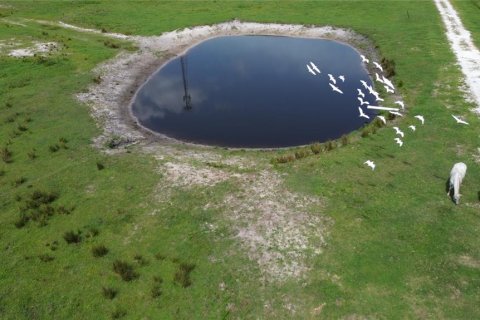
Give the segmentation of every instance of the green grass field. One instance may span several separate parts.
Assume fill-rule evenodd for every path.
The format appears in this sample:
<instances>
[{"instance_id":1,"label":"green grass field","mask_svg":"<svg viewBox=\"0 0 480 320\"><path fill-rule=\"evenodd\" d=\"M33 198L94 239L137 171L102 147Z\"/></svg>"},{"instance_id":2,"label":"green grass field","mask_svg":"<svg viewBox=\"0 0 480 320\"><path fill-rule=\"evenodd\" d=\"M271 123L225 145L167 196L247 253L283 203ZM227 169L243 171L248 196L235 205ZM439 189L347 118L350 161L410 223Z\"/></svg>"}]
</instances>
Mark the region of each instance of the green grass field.
<instances>
[{"instance_id":1,"label":"green grass field","mask_svg":"<svg viewBox=\"0 0 480 320\"><path fill-rule=\"evenodd\" d=\"M480 219L479 120L458 88L463 79L449 47L440 18L432 1L254 2L234 1L188 2L136 2L114 1L49 2L5 1L0 4L0 40L28 44L34 41L54 41L62 44L59 52L46 58L35 57L20 59L7 56L0 46L0 302L0 319L307 319L312 318L338 319L475 319L480 317ZM130 43L118 41L119 49L106 46L104 37L41 24L34 20L62 21L79 26L135 35L156 35L179 28L223 22L236 18L247 21L340 26L370 37L381 55L396 62L396 81L409 109L409 116L396 121L403 127L416 122L412 115L423 114L427 122L410 135L401 149L393 143L394 131L387 127L359 140L356 132L348 145L286 164L267 165L270 160L297 150L253 151L207 149L221 159L244 157L259 165L247 172L252 175L268 169L282 178L288 191L320 199L324 205L315 213L330 220L323 250L307 262L311 269L302 277L279 282L262 280L262 272L234 237L227 210L217 205L243 187L229 179L212 187L170 188L164 172L158 169L162 162L133 145L127 151L110 155L93 147L92 140L101 133L86 107L73 97L94 83L94 67L124 50L135 50ZM469 168L463 184L461 204L456 207L445 195L445 181L454 162L465 162ZM479 44L478 11L471 11L478 1L453 2ZM450 114L463 115L471 126L457 126ZM365 168L362 162L373 157L378 165L374 173ZM202 152L201 148L179 146L178 152ZM235 173L246 171L227 165L223 170ZM109 251L93 256L103 244ZM215 224L215 231L205 230L205 224ZM128 262L119 272L118 261ZM81 234L79 240L65 233Z\"/></svg>"}]
</instances>

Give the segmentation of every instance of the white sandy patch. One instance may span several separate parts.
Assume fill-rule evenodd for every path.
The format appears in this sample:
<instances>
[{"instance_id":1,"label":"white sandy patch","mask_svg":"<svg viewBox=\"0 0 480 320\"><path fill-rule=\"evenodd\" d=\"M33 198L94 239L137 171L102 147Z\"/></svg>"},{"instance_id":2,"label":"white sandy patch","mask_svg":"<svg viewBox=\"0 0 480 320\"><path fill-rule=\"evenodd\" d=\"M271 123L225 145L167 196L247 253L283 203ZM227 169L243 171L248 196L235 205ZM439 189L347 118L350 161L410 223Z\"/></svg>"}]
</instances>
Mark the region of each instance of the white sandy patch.
<instances>
[{"instance_id":1,"label":"white sandy patch","mask_svg":"<svg viewBox=\"0 0 480 320\"><path fill-rule=\"evenodd\" d=\"M24 57L31 57L35 55L36 54L43 54L51 52L58 49L58 44L55 42L34 42L32 46L25 48L14 49L9 52L8 56L21 58Z\"/></svg>"},{"instance_id":2,"label":"white sandy patch","mask_svg":"<svg viewBox=\"0 0 480 320\"><path fill-rule=\"evenodd\" d=\"M188 188L198 186L213 186L220 182L227 180L230 176L228 173L218 170L207 168L197 168L191 165L183 163L176 163L168 162L163 165L166 178L166 180L174 186L186 187Z\"/></svg>"},{"instance_id":3,"label":"white sandy patch","mask_svg":"<svg viewBox=\"0 0 480 320\"><path fill-rule=\"evenodd\" d=\"M4 18L0 20L0 21L13 25L24 27L26 27L26 25L22 23L8 19ZM1 9L1 5L0 7Z\"/></svg>"},{"instance_id":4,"label":"white sandy patch","mask_svg":"<svg viewBox=\"0 0 480 320\"><path fill-rule=\"evenodd\" d=\"M480 52L474 44L470 33L463 25L456 11L448 0L435 0L435 3L445 25L447 32L447 37L454 53L465 77L466 83L477 107L475 111L480 114Z\"/></svg>"}]
</instances>

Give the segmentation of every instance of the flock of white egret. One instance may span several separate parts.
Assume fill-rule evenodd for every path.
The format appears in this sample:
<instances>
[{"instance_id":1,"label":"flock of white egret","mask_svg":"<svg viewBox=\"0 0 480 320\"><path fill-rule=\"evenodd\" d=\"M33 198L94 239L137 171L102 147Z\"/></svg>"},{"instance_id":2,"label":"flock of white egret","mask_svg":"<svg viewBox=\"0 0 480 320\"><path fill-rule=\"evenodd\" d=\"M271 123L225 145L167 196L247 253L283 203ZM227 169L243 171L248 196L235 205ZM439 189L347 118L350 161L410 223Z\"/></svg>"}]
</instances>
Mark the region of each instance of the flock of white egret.
<instances>
[{"instance_id":1,"label":"flock of white egret","mask_svg":"<svg viewBox=\"0 0 480 320\"><path fill-rule=\"evenodd\" d=\"M369 101L365 99L366 95L362 89L363 88L357 88L358 95L357 98L360 104L358 107L359 112L359 116L370 120L370 116L367 115L362 108L365 104L367 109L382 110L387 111L392 114L399 117L404 117L405 103L399 99L393 103L399 107L394 107L376 106L370 105ZM371 61L374 66L381 74L375 71L375 80L382 85L387 93L394 94L395 92L395 87L391 81L383 75L383 68L381 64L375 61ZM377 91L374 90L373 86L369 85L364 80L360 80L360 82L366 92L374 97L376 102L383 102L384 100ZM338 86L337 84L337 80L332 74L328 74L329 84L332 90L340 94L344 94L340 87L340 81ZM394 126L395 133L397 136L394 140L401 148L404 143L405 132L398 127ZM315 63L308 61L307 68L308 72L314 76L320 75L322 73ZM363 162L373 170L375 169L376 165L371 159ZM469 124L457 116L453 115L451 116L460 124L468 125ZM425 119L423 115L416 115L414 116L422 125L425 123ZM370 60L363 55L361 55L362 63L369 64ZM386 125L387 121L385 117L381 115L376 116ZM338 78L342 83L345 82L345 75L339 75ZM416 125L409 125L408 127L412 132L416 131Z\"/></svg>"}]
</instances>

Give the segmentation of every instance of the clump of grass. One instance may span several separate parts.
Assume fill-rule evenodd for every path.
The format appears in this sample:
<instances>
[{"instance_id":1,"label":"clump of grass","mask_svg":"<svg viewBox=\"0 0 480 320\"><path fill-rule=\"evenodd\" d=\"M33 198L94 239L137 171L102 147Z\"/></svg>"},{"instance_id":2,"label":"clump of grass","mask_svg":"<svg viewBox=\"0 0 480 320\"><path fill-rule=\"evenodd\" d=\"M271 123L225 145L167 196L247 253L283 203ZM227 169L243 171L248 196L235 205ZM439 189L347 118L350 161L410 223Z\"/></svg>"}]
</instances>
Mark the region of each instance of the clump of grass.
<instances>
[{"instance_id":1,"label":"clump of grass","mask_svg":"<svg viewBox=\"0 0 480 320\"><path fill-rule=\"evenodd\" d=\"M104 245L97 245L92 248L92 255L95 257L102 257L106 255L109 251Z\"/></svg>"},{"instance_id":2,"label":"clump of grass","mask_svg":"<svg viewBox=\"0 0 480 320\"><path fill-rule=\"evenodd\" d=\"M96 164L97 168L99 171L104 169L105 167L103 163L99 161L97 161Z\"/></svg>"},{"instance_id":3,"label":"clump of grass","mask_svg":"<svg viewBox=\"0 0 480 320\"><path fill-rule=\"evenodd\" d=\"M396 117L397 116L391 113L390 112L387 116L387 119L390 120L394 120Z\"/></svg>"},{"instance_id":4,"label":"clump of grass","mask_svg":"<svg viewBox=\"0 0 480 320\"><path fill-rule=\"evenodd\" d=\"M299 150L295 152L295 158L297 159L301 159L307 157L309 154L308 150L304 149L300 150Z\"/></svg>"},{"instance_id":5,"label":"clump of grass","mask_svg":"<svg viewBox=\"0 0 480 320\"><path fill-rule=\"evenodd\" d=\"M180 262L174 276L174 281L179 284L184 288L185 288L189 287L192 283L190 278L190 274L193 270L195 268L195 264L181 263Z\"/></svg>"},{"instance_id":6,"label":"clump of grass","mask_svg":"<svg viewBox=\"0 0 480 320\"><path fill-rule=\"evenodd\" d=\"M6 172L5 170L1 169L0 172L0 177L4 176Z\"/></svg>"},{"instance_id":7,"label":"clump of grass","mask_svg":"<svg viewBox=\"0 0 480 320\"><path fill-rule=\"evenodd\" d=\"M22 176L18 178L13 181L12 185L15 187L17 187L21 185L27 181L28 180L24 177Z\"/></svg>"},{"instance_id":8,"label":"clump of grass","mask_svg":"<svg viewBox=\"0 0 480 320\"><path fill-rule=\"evenodd\" d=\"M336 142L331 140L326 143L325 148L326 151L330 151L336 148L337 146Z\"/></svg>"},{"instance_id":9,"label":"clump of grass","mask_svg":"<svg viewBox=\"0 0 480 320\"><path fill-rule=\"evenodd\" d=\"M6 102L5 105L6 108L12 108L13 105L9 102Z\"/></svg>"},{"instance_id":10,"label":"clump of grass","mask_svg":"<svg viewBox=\"0 0 480 320\"><path fill-rule=\"evenodd\" d=\"M13 123L15 120L15 116L11 115L9 116L7 116L7 119L6 117L4 122L7 123Z\"/></svg>"},{"instance_id":11,"label":"clump of grass","mask_svg":"<svg viewBox=\"0 0 480 320\"><path fill-rule=\"evenodd\" d=\"M45 244L53 251L56 251L58 247L58 241L54 240L56 241L51 242L53 243L49 243Z\"/></svg>"},{"instance_id":12,"label":"clump of grass","mask_svg":"<svg viewBox=\"0 0 480 320\"><path fill-rule=\"evenodd\" d=\"M372 132L371 127L366 127L362 129L361 136L362 137L364 138L369 136Z\"/></svg>"},{"instance_id":13,"label":"clump of grass","mask_svg":"<svg viewBox=\"0 0 480 320\"><path fill-rule=\"evenodd\" d=\"M59 140L59 147L63 148L64 149L68 149L68 146L66 145L68 141L66 138L62 137L60 137Z\"/></svg>"},{"instance_id":14,"label":"clump of grass","mask_svg":"<svg viewBox=\"0 0 480 320\"><path fill-rule=\"evenodd\" d=\"M139 277L138 273L135 272L134 267L130 264L124 261L119 260L115 260L113 263L113 271L119 275L124 281L131 281Z\"/></svg>"},{"instance_id":15,"label":"clump of grass","mask_svg":"<svg viewBox=\"0 0 480 320\"><path fill-rule=\"evenodd\" d=\"M54 144L49 146L49 151L53 153L58 151L60 148L61 147L57 144Z\"/></svg>"},{"instance_id":16,"label":"clump of grass","mask_svg":"<svg viewBox=\"0 0 480 320\"><path fill-rule=\"evenodd\" d=\"M124 317L125 315L126 317L127 312L125 310L121 309L117 309L111 314L111 318L114 319L119 319Z\"/></svg>"},{"instance_id":17,"label":"clump of grass","mask_svg":"<svg viewBox=\"0 0 480 320\"><path fill-rule=\"evenodd\" d=\"M156 253L155 256L155 257L157 260L161 260L162 261L166 259L166 256L160 253Z\"/></svg>"},{"instance_id":18,"label":"clump of grass","mask_svg":"<svg viewBox=\"0 0 480 320\"><path fill-rule=\"evenodd\" d=\"M282 155L284 156L280 156L276 158L275 157L275 162L278 163L284 163L293 162L295 160L295 156L293 155Z\"/></svg>"},{"instance_id":19,"label":"clump of grass","mask_svg":"<svg viewBox=\"0 0 480 320\"><path fill-rule=\"evenodd\" d=\"M0 149L0 156L2 159L4 163L11 163L12 161L12 151L7 148L9 147L4 147Z\"/></svg>"},{"instance_id":20,"label":"clump of grass","mask_svg":"<svg viewBox=\"0 0 480 320\"><path fill-rule=\"evenodd\" d=\"M93 78L93 82L97 84L100 84L102 80L101 76L99 75L97 75L97 76Z\"/></svg>"},{"instance_id":21,"label":"clump of grass","mask_svg":"<svg viewBox=\"0 0 480 320\"><path fill-rule=\"evenodd\" d=\"M75 231L68 231L64 233L63 237L65 241L69 244L73 244L80 243L82 239L81 232L82 231L73 232Z\"/></svg>"},{"instance_id":22,"label":"clump of grass","mask_svg":"<svg viewBox=\"0 0 480 320\"><path fill-rule=\"evenodd\" d=\"M22 228L27 224L30 219L28 215L22 212L17 219L14 224L18 229Z\"/></svg>"},{"instance_id":23,"label":"clump of grass","mask_svg":"<svg viewBox=\"0 0 480 320\"><path fill-rule=\"evenodd\" d=\"M42 254L38 256L41 261L44 262L49 262L54 260L55 258L52 256L48 254Z\"/></svg>"},{"instance_id":24,"label":"clump of grass","mask_svg":"<svg viewBox=\"0 0 480 320\"><path fill-rule=\"evenodd\" d=\"M119 291L115 289L110 287L102 287L102 293L104 297L111 300L115 298L118 292Z\"/></svg>"},{"instance_id":25,"label":"clump of grass","mask_svg":"<svg viewBox=\"0 0 480 320\"><path fill-rule=\"evenodd\" d=\"M152 288L150 292L151 293L151 297L155 299L156 298L160 297L162 293L162 291L160 285L155 284Z\"/></svg>"},{"instance_id":26,"label":"clump of grass","mask_svg":"<svg viewBox=\"0 0 480 320\"><path fill-rule=\"evenodd\" d=\"M349 137L346 135L342 135L341 139L340 139L342 146L344 146L348 145L349 141Z\"/></svg>"},{"instance_id":27,"label":"clump of grass","mask_svg":"<svg viewBox=\"0 0 480 320\"><path fill-rule=\"evenodd\" d=\"M32 160L36 159L37 157L36 150L34 147L32 150L27 153L29 159Z\"/></svg>"},{"instance_id":28,"label":"clump of grass","mask_svg":"<svg viewBox=\"0 0 480 320\"><path fill-rule=\"evenodd\" d=\"M310 148L313 154L318 154L322 152L323 150L322 145L319 143L317 142L312 144L311 143Z\"/></svg>"},{"instance_id":29,"label":"clump of grass","mask_svg":"<svg viewBox=\"0 0 480 320\"><path fill-rule=\"evenodd\" d=\"M74 209L74 207L66 207L62 205L60 205L56 210L57 213L63 215L67 215L71 214Z\"/></svg>"},{"instance_id":30,"label":"clump of grass","mask_svg":"<svg viewBox=\"0 0 480 320\"><path fill-rule=\"evenodd\" d=\"M134 257L134 259L140 266L144 266L148 264L148 260L145 259L142 255L138 254L137 253Z\"/></svg>"},{"instance_id":31,"label":"clump of grass","mask_svg":"<svg viewBox=\"0 0 480 320\"><path fill-rule=\"evenodd\" d=\"M24 132L28 130L28 127L27 126L22 124L18 124L17 127L17 128L20 132Z\"/></svg>"},{"instance_id":32,"label":"clump of grass","mask_svg":"<svg viewBox=\"0 0 480 320\"><path fill-rule=\"evenodd\" d=\"M120 48L120 45L110 40L106 40L103 42L105 46L111 48L115 49Z\"/></svg>"},{"instance_id":33,"label":"clump of grass","mask_svg":"<svg viewBox=\"0 0 480 320\"><path fill-rule=\"evenodd\" d=\"M154 282L158 284L164 283L163 282L163 278L159 276L154 276L153 279Z\"/></svg>"},{"instance_id":34,"label":"clump of grass","mask_svg":"<svg viewBox=\"0 0 480 320\"><path fill-rule=\"evenodd\" d=\"M95 227L89 227L87 231L86 236L87 238L94 237L98 236L99 232L99 230Z\"/></svg>"},{"instance_id":35,"label":"clump of grass","mask_svg":"<svg viewBox=\"0 0 480 320\"><path fill-rule=\"evenodd\" d=\"M393 76L396 74L395 69L395 61L392 59L388 59L384 57L381 61L381 64L383 68L385 76L388 78Z\"/></svg>"},{"instance_id":36,"label":"clump of grass","mask_svg":"<svg viewBox=\"0 0 480 320\"><path fill-rule=\"evenodd\" d=\"M111 149L113 149L121 145L124 141L121 137L117 136L112 136L105 144L105 146Z\"/></svg>"}]
</instances>

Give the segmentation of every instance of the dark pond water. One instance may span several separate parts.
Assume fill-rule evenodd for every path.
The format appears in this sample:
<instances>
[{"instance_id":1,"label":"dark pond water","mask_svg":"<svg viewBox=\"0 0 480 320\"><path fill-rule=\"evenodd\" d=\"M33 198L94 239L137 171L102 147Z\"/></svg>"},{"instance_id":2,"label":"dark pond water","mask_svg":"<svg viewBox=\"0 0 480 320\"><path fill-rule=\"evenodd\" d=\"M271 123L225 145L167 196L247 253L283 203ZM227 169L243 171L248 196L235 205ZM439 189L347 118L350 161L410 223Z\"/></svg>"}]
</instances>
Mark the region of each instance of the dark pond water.
<instances>
[{"instance_id":1,"label":"dark pond water","mask_svg":"<svg viewBox=\"0 0 480 320\"><path fill-rule=\"evenodd\" d=\"M357 88L361 88L370 104L375 105L374 100L360 84L361 79L371 84L370 78L362 65L360 56L351 46L328 40L270 36L229 36L207 40L190 49L184 56L173 59L160 68L138 91L132 105L132 112L142 125L152 130L183 141L219 146L238 147L283 147L308 144L317 141L321 142L337 138L362 126L370 120L359 117ZM329 73L335 77L342 94L333 91L329 84ZM321 70L321 74L313 75L307 70L307 64L311 61ZM375 115L374 111L363 108L372 120ZM345 75L345 83L339 79L338 75ZM188 98L184 99L186 89Z\"/></svg>"}]
</instances>

